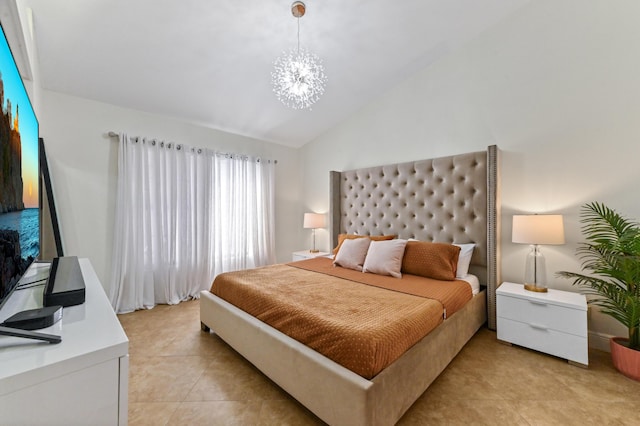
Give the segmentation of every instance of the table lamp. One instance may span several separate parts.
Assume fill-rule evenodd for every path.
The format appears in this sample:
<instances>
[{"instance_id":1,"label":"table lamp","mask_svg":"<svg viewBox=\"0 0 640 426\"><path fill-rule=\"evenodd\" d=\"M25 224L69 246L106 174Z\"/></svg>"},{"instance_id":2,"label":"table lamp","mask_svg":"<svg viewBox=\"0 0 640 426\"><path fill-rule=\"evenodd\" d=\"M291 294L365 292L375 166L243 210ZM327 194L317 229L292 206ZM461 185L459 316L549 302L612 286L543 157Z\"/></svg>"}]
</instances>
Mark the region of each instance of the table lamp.
<instances>
[{"instance_id":1,"label":"table lamp","mask_svg":"<svg viewBox=\"0 0 640 426\"><path fill-rule=\"evenodd\" d=\"M539 245L557 245L564 244L564 231L562 215L514 215L512 226L512 243L531 244L531 250L527 256L525 267L525 280L524 289L536 292L547 292L546 281L547 276L546 271L545 259L539 249Z\"/></svg>"},{"instance_id":2,"label":"table lamp","mask_svg":"<svg viewBox=\"0 0 640 426\"><path fill-rule=\"evenodd\" d=\"M309 251L312 253L316 253L320 251L316 249L315 242L315 229L320 228L325 228L326 224L325 214L309 213L304 213L303 228L308 229L312 229L313 241L313 247Z\"/></svg>"}]
</instances>

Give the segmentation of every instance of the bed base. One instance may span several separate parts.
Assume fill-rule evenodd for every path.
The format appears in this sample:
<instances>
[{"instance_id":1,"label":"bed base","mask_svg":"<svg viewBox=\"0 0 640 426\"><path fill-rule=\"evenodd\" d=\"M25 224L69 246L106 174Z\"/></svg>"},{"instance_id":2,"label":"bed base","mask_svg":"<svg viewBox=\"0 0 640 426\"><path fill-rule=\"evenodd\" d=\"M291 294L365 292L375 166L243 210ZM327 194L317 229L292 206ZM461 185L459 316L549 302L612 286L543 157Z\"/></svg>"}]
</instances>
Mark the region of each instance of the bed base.
<instances>
[{"instance_id":1,"label":"bed base","mask_svg":"<svg viewBox=\"0 0 640 426\"><path fill-rule=\"evenodd\" d=\"M321 419L331 425L394 425L408 409L446 367L473 335L487 320L486 291L480 292L462 309L445 321L393 363L371 380L365 379L273 328L207 291L202 291L200 301L200 314L203 331L211 329L220 337L267 376Z\"/></svg>"}]
</instances>

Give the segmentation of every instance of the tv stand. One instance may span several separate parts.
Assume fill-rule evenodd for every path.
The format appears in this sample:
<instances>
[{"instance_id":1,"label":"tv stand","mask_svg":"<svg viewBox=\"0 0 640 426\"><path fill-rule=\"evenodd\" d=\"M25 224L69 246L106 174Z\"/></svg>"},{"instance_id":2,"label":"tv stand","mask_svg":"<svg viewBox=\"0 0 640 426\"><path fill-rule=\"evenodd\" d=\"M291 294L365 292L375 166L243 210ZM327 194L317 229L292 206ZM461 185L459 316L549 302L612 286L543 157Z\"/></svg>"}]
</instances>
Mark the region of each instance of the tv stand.
<instances>
[{"instance_id":1,"label":"tv stand","mask_svg":"<svg viewBox=\"0 0 640 426\"><path fill-rule=\"evenodd\" d=\"M85 303L63 308L62 319L37 332L62 336L62 343L48 344L11 336L0 336L0 423L4 425L126 425L128 406L128 340L89 260L79 259L80 267L85 283ZM17 312L42 307L43 285L15 291L0 311L0 324ZM27 275L40 276L43 271L27 271ZM32 264L34 268L49 268L48 264ZM24 280L30 282L35 280L28 276Z\"/></svg>"},{"instance_id":2,"label":"tv stand","mask_svg":"<svg viewBox=\"0 0 640 426\"><path fill-rule=\"evenodd\" d=\"M60 336L31 331L8 327L0 326L0 336L10 336L43 341L54 344L59 343L62 341Z\"/></svg>"}]
</instances>

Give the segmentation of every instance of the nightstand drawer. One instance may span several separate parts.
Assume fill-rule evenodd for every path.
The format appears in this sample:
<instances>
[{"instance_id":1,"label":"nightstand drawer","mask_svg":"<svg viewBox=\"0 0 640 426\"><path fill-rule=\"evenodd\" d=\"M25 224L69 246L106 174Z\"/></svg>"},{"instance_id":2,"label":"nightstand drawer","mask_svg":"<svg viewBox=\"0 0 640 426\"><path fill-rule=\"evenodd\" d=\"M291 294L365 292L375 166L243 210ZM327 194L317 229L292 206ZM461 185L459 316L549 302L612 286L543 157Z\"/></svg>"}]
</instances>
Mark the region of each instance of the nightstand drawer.
<instances>
[{"instance_id":1,"label":"nightstand drawer","mask_svg":"<svg viewBox=\"0 0 640 426\"><path fill-rule=\"evenodd\" d=\"M586 310L574 309L556 305L543 300L533 299L524 299L498 294L497 313L498 317L512 320L582 337L587 338L586 315Z\"/></svg>"},{"instance_id":2,"label":"nightstand drawer","mask_svg":"<svg viewBox=\"0 0 640 426\"><path fill-rule=\"evenodd\" d=\"M312 252L309 250L304 250L302 251L293 252L292 255L292 261L296 261L314 258L317 257L328 257L331 253L318 251L319 252Z\"/></svg>"},{"instance_id":3,"label":"nightstand drawer","mask_svg":"<svg viewBox=\"0 0 640 426\"><path fill-rule=\"evenodd\" d=\"M302 260L310 258L303 255L295 253L293 253L292 256L292 261L297 261Z\"/></svg>"},{"instance_id":4,"label":"nightstand drawer","mask_svg":"<svg viewBox=\"0 0 640 426\"><path fill-rule=\"evenodd\" d=\"M586 336L582 337L571 334L564 333L533 323L529 324L505 318L497 318L497 336L499 340L506 341L517 345L526 347L573 361L584 365L588 365L588 345Z\"/></svg>"}]
</instances>

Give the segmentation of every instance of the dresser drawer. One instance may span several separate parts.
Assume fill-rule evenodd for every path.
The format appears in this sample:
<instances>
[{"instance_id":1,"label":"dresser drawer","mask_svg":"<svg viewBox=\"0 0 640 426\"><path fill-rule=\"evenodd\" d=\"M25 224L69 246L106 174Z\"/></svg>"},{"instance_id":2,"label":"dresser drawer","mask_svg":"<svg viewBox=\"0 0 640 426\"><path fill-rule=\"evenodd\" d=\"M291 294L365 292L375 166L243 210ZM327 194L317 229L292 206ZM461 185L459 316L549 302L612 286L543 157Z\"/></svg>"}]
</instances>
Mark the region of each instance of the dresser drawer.
<instances>
[{"instance_id":1,"label":"dresser drawer","mask_svg":"<svg viewBox=\"0 0 640 426\"><path fill-rule=\"evenodd\" d=\"M497 320L497 336L499 340L508 342L543 352L573 361L584 365L588 365L588 342L586 336L582 337L571 334L564 333L537 325L533 325L509 319L499 317Z\"/></svg>"},{"instance_id":2,"label":"dresser drawer","mask_svg":"<svg viewBox=\"0 0 640 426\"><path fill-rule=\"evenodd\" d=\"M513 320L534 326L586 338L587 336L587 328L586 311L553 304L542 300L532 299L524 299L498 294L497 311L497 316L501 318Z\"/></svg>"}]
</instances>

